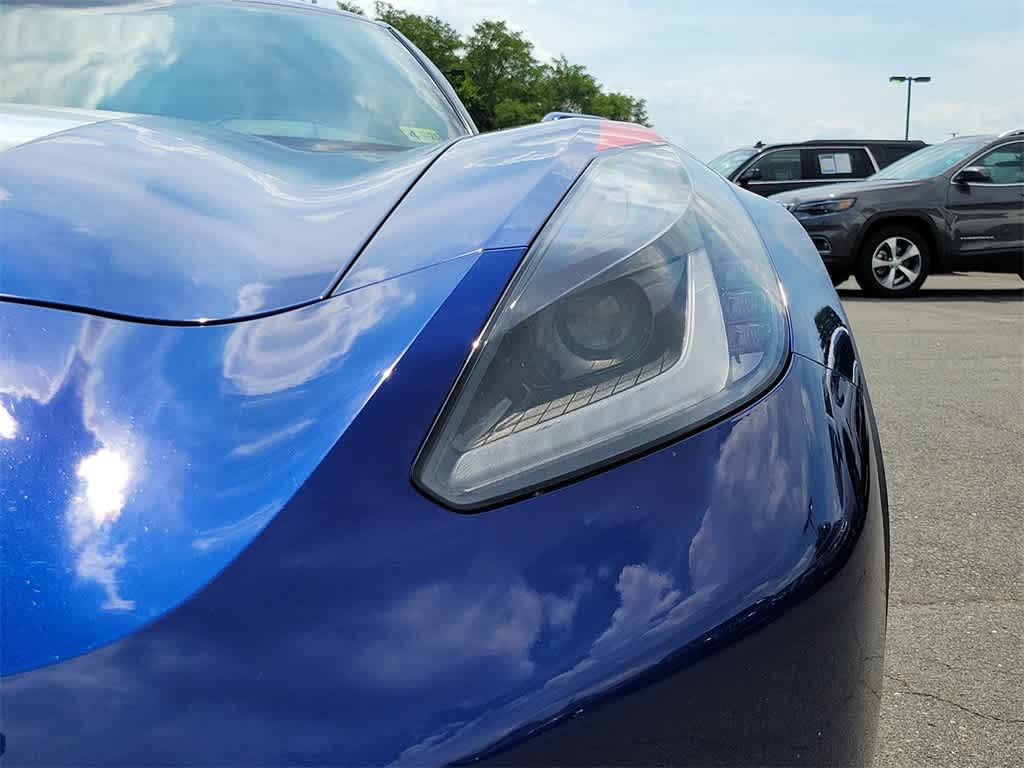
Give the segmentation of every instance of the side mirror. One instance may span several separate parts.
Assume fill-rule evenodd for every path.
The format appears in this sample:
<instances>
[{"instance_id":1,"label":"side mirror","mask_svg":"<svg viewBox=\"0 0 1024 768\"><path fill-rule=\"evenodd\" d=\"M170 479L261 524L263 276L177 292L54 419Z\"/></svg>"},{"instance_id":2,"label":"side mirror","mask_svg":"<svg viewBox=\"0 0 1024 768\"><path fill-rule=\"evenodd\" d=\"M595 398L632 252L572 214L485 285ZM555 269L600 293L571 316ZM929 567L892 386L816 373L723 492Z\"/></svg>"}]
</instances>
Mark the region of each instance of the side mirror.
<instances>
[{"instance_id":1,"label":"side mirror","mask_svg":"<svg viewBox=\"0 0 1024 768\"><path fill-rule=\"evenodd\" d=\"M740 176L738 180L741 185L744 185L752 181L760 181L764 178L761 169L756 167L744 171Z\"/></svg>"},{"instance_id":2,"label":"side mirror","mask_svg":"<svg viewBox=\"0 0 1024 768\"><path fill-rule=\"evenodd\" d=\"M956 184L966 185L972 183L990 183L992 179L991 172L988 168L981 166L969 166L960 170L953 178L953 182Z\"/></svg>"}]
</instances>

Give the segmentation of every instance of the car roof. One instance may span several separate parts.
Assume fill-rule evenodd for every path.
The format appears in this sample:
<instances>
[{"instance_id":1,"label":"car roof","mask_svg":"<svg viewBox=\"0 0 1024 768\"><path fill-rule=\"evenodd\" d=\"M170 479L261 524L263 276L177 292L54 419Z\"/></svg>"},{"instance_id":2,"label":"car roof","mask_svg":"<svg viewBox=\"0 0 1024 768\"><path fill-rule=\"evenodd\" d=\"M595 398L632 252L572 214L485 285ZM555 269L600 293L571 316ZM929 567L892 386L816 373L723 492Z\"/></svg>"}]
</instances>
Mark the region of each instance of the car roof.
<instances>
[{"instance_id":1,"label":"car roof","mask_svg":"<svg viewBox=\"0 0 1024 768\"><path fill-rule=\"evenodd\" d=\"M240 2L249 5L266 5L287 7L345 16L381 27L390 27L386 23L373 18L340 9L333 1L325 0L191 0L189 2L207 4L219 4L226 5Z\"/></svg>"},{"instance_id":2,"label":"car roof","mask_svg":"<svg viewBox=\"0 0 1024 768\"><path fill-rule=\"evenodd\" d=\"M926 146L926 142L919 140L875 139L816 139L798 142L783 142L763 145L759 147L754 145L749 148L761 151L791 147L842 146L849 146L853 147L862 146L911 146L922 147Z\"/></svg>"}]
</instances>

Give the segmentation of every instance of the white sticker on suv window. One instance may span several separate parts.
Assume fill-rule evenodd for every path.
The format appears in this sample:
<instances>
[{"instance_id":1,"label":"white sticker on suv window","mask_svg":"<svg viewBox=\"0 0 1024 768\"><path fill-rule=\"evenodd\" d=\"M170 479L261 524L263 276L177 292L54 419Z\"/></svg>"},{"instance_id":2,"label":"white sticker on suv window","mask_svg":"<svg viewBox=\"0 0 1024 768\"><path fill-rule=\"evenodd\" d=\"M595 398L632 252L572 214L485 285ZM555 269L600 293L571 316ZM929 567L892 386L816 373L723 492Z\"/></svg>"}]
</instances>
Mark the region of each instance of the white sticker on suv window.
<instances>
[{"instance_id":1,"label":"white sticker on suv window","mask_svg":"<svg viewBox=\"0 0 1024 768\"><path fill-rule=\"evenodd\" d=\"M852 168L851 155L848 153L830 153L818 155L819 166L821 174L825 175L842 174L848 174L852 173Z\"/></svg>"}]
</instances>

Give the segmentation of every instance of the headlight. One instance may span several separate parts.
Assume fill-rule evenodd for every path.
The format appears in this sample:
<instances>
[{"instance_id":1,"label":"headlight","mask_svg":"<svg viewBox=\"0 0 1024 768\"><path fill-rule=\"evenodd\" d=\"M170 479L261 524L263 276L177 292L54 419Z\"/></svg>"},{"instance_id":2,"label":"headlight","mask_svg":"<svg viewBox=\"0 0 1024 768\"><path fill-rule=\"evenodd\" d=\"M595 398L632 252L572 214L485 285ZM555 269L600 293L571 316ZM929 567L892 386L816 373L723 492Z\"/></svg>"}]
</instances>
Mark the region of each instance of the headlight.
<instances>
[{"instance_id":1,"label":"headlight","mask_svg":"<svg viewBox=\"0 0 1024 768\"><path fill-rule=\"evenodd\" d=\"M757 231L725 183L695 163L685 164L673 148L658 146L613 153L596 160L574 186L532 246L504 294L420 454L413 479L425 491L456 509L475 509L566 480L694 430L753 398L777 378L788 354L787 322L778 283Z\"/></svg>"},{"instance_id":2,"label":"headlight","mask_svg":"<svg viewBox=\"0 0 1024 768\"><path fill-rule=\"evenodd\" d=\"M787 205L786 207L791 209L796 213L803 213L809 215L822 215L847 210L855 204L856 198L842 198L840 199L831 199L808 202L793 206Z\"/></svg>"}]
</instances>

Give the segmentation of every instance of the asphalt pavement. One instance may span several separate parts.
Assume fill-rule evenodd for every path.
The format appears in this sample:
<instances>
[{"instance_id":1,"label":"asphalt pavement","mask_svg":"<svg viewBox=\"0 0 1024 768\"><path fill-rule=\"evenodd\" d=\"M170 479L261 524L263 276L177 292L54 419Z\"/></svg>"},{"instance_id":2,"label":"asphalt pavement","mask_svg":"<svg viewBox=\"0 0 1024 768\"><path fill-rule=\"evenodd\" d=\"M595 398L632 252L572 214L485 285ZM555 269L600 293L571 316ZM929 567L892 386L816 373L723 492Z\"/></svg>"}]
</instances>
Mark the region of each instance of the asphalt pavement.
<instances>
[{"instance_id":1,"label":"asphalt pavement","mask_svg":"<svg viewBox=\"0 0 1024 768\"><path fill-rule=\"evenodd\" d=\"M970 274L930 278L917 297L899 302L865 298L852 280L838 289L854 327L879 425L890 493L892 573L884 692L876 768L969 767L987 768L1024 766L1024 283L1016 276Z\"/></svg>"}]
</instances>

